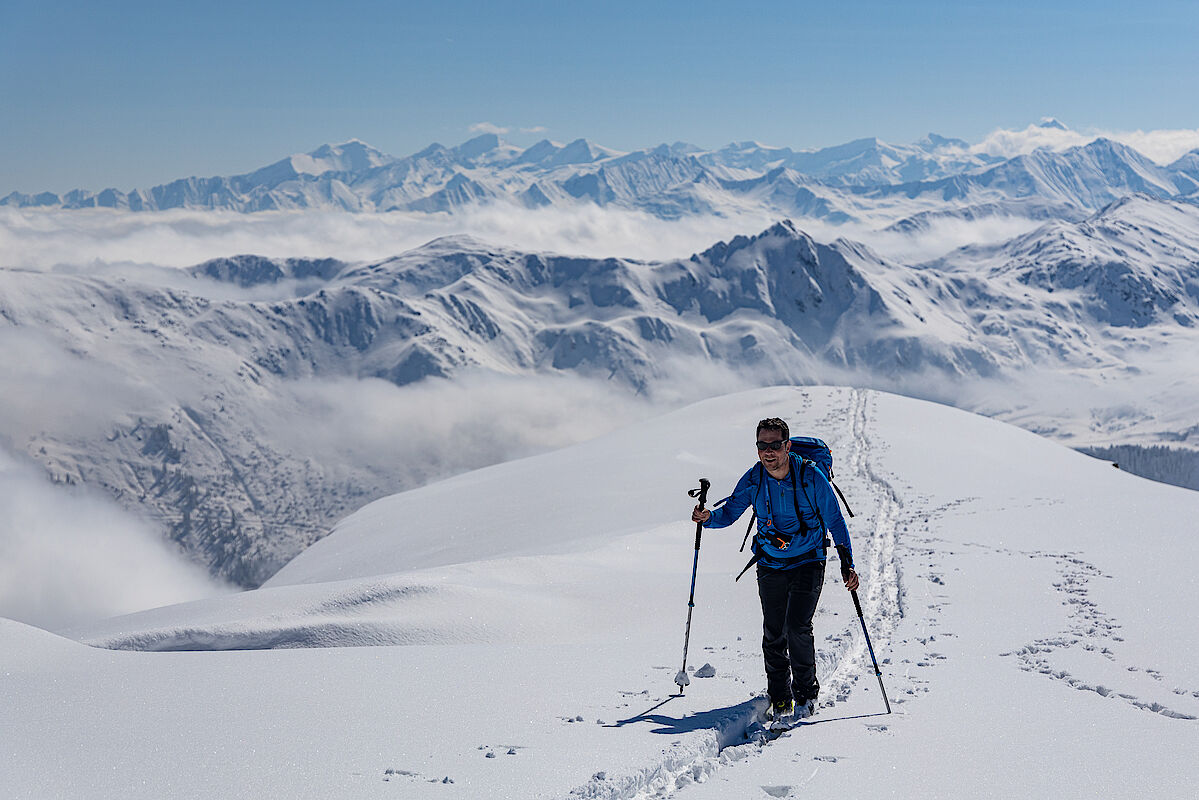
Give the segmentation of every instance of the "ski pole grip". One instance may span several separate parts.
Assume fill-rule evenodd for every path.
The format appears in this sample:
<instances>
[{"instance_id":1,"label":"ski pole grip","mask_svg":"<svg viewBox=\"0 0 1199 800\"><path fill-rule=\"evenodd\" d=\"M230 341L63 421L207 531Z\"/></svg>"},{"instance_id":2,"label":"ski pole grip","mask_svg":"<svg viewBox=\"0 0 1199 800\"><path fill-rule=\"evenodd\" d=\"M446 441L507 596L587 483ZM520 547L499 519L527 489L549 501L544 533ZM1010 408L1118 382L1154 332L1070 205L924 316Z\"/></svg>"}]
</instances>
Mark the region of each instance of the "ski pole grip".
<instances>
[{"instance_id":1,"label":"ski pole grip","mask_svg":"<svg viewBox=\"0 0 1199 800\"><path fill-rule=\"evenodd\" d=\"M857 614L860 618L864 618L862 607L856 590L851 590L851 594L856 610Z\"/></svg>"},{"instance_id":2,"label":"ski pole grip","mask_svg":"<svg viewBox=\"0 0 1199 800\"><path fill-rule=\"evenodd\" d=\"M698 508L702 511L706 501L706 496L711 482L705 478L699 478L700 486L696 489L689 490L688 495L698 499ZM702 532L702 523L696 523L695 551L699 551Z\"/></svg>"}]
</instances>

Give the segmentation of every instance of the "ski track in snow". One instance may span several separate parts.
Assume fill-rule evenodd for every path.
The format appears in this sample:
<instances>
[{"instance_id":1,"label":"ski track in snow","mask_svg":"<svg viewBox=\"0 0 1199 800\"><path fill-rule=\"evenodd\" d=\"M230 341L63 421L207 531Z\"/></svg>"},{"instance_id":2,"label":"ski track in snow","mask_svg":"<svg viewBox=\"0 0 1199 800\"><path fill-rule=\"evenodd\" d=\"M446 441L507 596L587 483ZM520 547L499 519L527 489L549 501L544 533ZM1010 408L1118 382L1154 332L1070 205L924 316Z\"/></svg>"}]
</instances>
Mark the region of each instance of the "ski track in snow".
<instances>
[{"instance_id":1,"label":"ski track in snow","mask_svg":"<svg viewBox=\"0 0 1199 800\"><path fill-rule=\"evenodd\" d=\"M870 518L861 516L848 520L858 568L866 567L861 577L865 595L861 597L865 621L881 669L891 662L880 655L886 651L892 635L905 612L901 570L896 553L897 533L904 505L890 483L876 469L871 459L869 398L860 390L848 390L847 412L813 423L812 430L831 430L840 425L849 425L848 443L840 449L849 453L840 472L858 482L853 495L864 508L867 504L858 492L864 489L877 510L868 533L854 526ZM572 790L569 797L581 800L643 800L667 798L693 784L705 782L715 771L751 760L765 748L790 735L768 732L760 722L767 701L759 696L726 710L697 745L686 747L675 741L663 754L663 759L632 773L617 775L610 771L598 771L590 781ZM873 671L855 611L850 611L847 623L838 631L827 635L817 654L817 669L823 678L819 708L824 711L847 699L855 684ZM787 796L794 787L762 787L771 796ZM869 728L885 733L889 726L875 724ZM872 680L864 690L874 691ZM802 411L793 417L806 418Z\"/></svg>"}]
</instances>

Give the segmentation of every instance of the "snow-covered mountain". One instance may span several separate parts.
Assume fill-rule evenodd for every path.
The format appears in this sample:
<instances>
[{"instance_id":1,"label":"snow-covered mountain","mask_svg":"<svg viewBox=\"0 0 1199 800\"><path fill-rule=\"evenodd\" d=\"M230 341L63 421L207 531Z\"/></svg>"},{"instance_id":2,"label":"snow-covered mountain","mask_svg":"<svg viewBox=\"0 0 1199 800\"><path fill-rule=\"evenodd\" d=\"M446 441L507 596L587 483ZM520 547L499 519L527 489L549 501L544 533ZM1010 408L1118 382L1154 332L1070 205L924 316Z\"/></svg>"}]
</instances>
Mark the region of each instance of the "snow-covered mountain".
<instances>
[{"instance_id":1,"label":"snow-covered mountain","mask_svg":"<svg viewBox=\"0 0 1199 800\"><path fill-rule=\"evenodd\" d=\"M439 474L383 447L356 449L307 430L329 386L379 381L399 387L478 373L506 376L579 376L646 397L698 370L718 369L747 385L822 381L834 376L961 403L1083 446L1172 443L1193 446L1199 429L1188 401L1196 373L1186 368L1199 335L1199 207L1139 194L1079 223L1052 222L1000 246L967 248L925 265L897 264L848 239L820 244L788 222L716 245L687 259L653 262L522 252L459 237L443 238L394 258L368 263L242 256L206 262L184 274L162 273L162 282L60 272L0 271L0 316L4 331L36 359L67 361L63 384L98 401L87 413L48 419L37 406L8 409L1 435L61 481L93 484L149 515L210 570L243 585L257 586L346 513L398 486L416 486ZM1051 407L1010 387L1045 370L1104 390L1130 381L1127 399ZM982 380L997 387L980 397L961 393Z\"/></svg>"},{"instance_id":2,"label":"snow-covered mountain","mask_svg":"<svg viewBox=\"0 0 1199 800\"><path fill-rule=\"evenodd\" d=\"M92 646L0 619L0 690L6 797L135 800L165 797L479 798L710 798L858 794L937 798L983 797L1185 797L1199 775L1192 753L1199 728L1198 630L1162 612L1192 605L1199 547L1185 532L1199 513L1199 495L1132 476L1019 429L936 404L856 389L780 387L715 398L570 448L493 467L378 501L348 518L260 590L106 620L69 633ZM830 562L815 623L821 696L817 715L787 736L769 737L758 721L763 686L760 614L755 587L732 579L743 563L739 526L702 535L685 696L671 683L681 658L695 535L686 491L705 475L719 497L754 459L752 432L756 420L776 414L831 443L839 481L858 515L849 521L864 617L893 713L887 715L855 609Z\"/></svg>"},{"instance_id":3,"label":"snow-covered mountain","mask_svg":"<svg viewBox=\"0 0 1199 800\"><path fill-rule=\"evenodd\" d=\"M982 152L963 141L931 134L911 145L892 145L871 137L819 150L798 150L743 141L709 152L681 142L622 154L582 139L564 145L545 140L523 149L510 144L493 134L484 134L451 149L436 143L408 157L392 157L356 140L295 155L248 174L225 177L187 178L147 189L68 192L64 195L9 193L0 205L69 208L105 207L141 211L183 208L252 211L311 208L368 211L450 212L474 204L505 203L526 207L595 205L640 210L669 220L696 214L725 214L752 207L780 217L814 217L833 223L856 221L882 228L935 214L960 215L967 219L989 216L1077 220L1132 192L1164 197L1193 197L1199 184L1194 152L1168 165L1156 164L1132 148L1104 138L1059 152L1044 148L1008 160Z\"/></svg>"},{"instance_id":4,"label":"snow-covered mountain","mask_svg":"<svg viewBox=\"0 0 1199 800\"><path fill-rule=\"evenodd\" d=\"M1061 322L1099 322L1119 328L1141 328L1169 320L1186 329L1198 325L1193 303L1199 299L1199 209L1190 204L1155 200L1145 195L1132 195L1108 205L1102 212L1076 224L1053 222L998 246L963 248L935 262L936 267L1009 282L1012 297L1033 288L1047 295L1057 293L1055 300L1067 314Z\"/></svg>"}]
</instances>

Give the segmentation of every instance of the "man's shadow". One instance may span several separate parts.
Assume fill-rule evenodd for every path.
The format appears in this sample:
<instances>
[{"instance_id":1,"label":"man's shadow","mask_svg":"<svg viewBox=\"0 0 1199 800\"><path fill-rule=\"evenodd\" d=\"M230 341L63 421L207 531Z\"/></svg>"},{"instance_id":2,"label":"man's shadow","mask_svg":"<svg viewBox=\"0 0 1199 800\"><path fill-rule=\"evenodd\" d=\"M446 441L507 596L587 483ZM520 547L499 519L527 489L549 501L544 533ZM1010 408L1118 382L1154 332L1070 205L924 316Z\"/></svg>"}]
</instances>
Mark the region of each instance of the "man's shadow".
<instances>
[{"instance_id":1,"label":"man's shadow","mask_svg":"<svg viewBox=\"0 0 1199 800\"><path fill-rule=\"evenodd\" d=\"M667 697L639 714L616 722L604 727L622 727L631 723L648 722L662 726L651 730L652 734L677 735L705 729L718 730L726 725L732 719L755 716L763 710L766 704L764 698L754 698L731 706L696 712L682 718L653 713L681 695L675 694ZM886 716L885 711L866 714L803 720L797 723L796 727L832 722Z\"/></svg>"},{"instance_id":2,"label":"man's shadow","mask_svg":"<svg viewBox=\"0 0 1199 800\"><path fill-rule=\"evenodd\" d=\"M676 735L706 729L719 729L731 719L753 713L755 705L762 705L764 701L757 699L751 699L736 705L699 712L680 718L652 713L681 695L675 694L667 697L640 714L619 721L607 727L622 727L630 723L648 722L663 726L650 731L657 734Z\"/></svg>"}]
</instances>

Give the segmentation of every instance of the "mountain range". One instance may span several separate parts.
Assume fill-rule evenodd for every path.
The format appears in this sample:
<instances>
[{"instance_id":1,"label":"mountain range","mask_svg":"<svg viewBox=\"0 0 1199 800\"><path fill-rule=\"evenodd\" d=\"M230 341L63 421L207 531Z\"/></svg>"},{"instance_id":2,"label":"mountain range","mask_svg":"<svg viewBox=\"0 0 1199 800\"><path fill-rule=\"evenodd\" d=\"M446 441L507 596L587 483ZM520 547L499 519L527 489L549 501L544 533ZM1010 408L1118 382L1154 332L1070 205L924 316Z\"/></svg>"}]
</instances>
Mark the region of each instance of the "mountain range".
<instances>
[{"instance_id":1,"label":"mountain range","mask_svg":"<svg viewBox=\"0 0 1199 800\"><path fill-rule=\"evenodd\" d=\"M638 210L667 219L756 208L778 217L816 218L832 223L858 222L901 230L918 229L941 217L1080 220L1131 192L1190 201L1199 197L1199 149L1168 164L1157 164L1131 147L1103 138L1061 151L1044 148L1008 159L981 152L962 140L931 134L910 145L892 145L872 137L812 151L742 142L707 151L682 142L624 153L580 139L564 145L545 140L523 149L487 133L451 148L436 143L408 157L392 157L356 139L288 157L249 173L234 176L181 179L146 189L28 193L10 192L0 204L19 207L107 208L149 211L181 208L256 211L321 208L361 212L450 212L476 204L503 203L525 208L595 206Z\"/></svg>"},{"instance_id":2,"label":"mountain range","mask_svg":"<svg viewBox=\"0 0 1199 800\"><path fill-rule=\"evenodd\" d=\"M1077 222L1055 220L999 245L963 248L929 263L899 264L848 238L821 244L789 221L714 245L688 258L657 262L518 251L455 235L388 259L363 263L237 255L150 277L0 270L0 322L8 333L34 337L77 369L99 370L116 400L53 422L6 413L1 436L61 481L97 486L155 520L196 560L236 584L255 587L326 532L333 522L370 500L431 478L396 448L360 450L310 438L318 386L359 394L371 380L399 386L472 374L584 377L645 396L695 370L721 369L748 385L852 380L960 402L1080 446L1199 442L1199 423L1191 413L1196 374L1185 367L1199 340L1199 206L1137 193ZM1031 396L997 390L970 401L956 396L960 385L1012 386L1040 370L1068 376L1097 391L1128 385L1129 404L1046 410ZM71 391L96 392L84 382Z\"/></svg>"}]
</instances>

